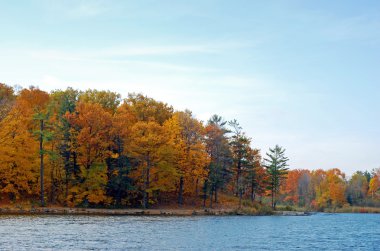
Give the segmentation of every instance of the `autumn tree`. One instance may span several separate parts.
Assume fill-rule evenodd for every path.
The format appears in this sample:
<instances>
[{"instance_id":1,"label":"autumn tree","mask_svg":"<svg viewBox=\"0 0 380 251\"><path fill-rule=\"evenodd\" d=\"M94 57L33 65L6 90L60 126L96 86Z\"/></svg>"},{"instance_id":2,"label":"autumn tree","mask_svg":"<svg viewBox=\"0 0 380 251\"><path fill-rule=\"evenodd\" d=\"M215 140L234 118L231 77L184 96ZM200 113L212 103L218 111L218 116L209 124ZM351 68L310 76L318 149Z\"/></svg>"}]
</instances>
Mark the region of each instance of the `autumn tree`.
<instances>
[{"instance_id":1,"label":"autumn tree","mask_svg":"<svg viewBox=\"0 0 380 251\"><path fill-rule=\"evenodd\" d=\"M110 133L112 125L112 115L104 109L100 104L94 103L81 103L77 104L74 114L65 114L72 125L71 135L76 137L76 144L72 146L74 151L78 154L77 158L80 165L80 170L79 179L76 186L71 189L71 196L68 196L74 204L87 203L97 204L101 203L108 204L109 200L106 195L105 189L107 184L107 172L105 163L105 159L110 155L109 147L110 143Z\"/></svg>"},{"instance_id":2,"label":"autumn tree","mask_svg":"<svg viewBox=\"0 0 380 251\"><path fill-rule=\"evenodd\" d=\"M48 133L45 133L45 124L49 117L49 112L45 109L49 99L49 95L46 92L42 91L37 88L31 87L30 90L23 90L21 95L25 95L23 101L30 104L28 105L33 105L33 119L37 122L37 126L38 130L34 131L37 135L38 140L39 144L40 170L40 200L41 206L45 206L44 183L44 158L45 152L43 147L44 141L48 140L50 136Z\"/></svg>"},{"instance_id":3,"label":"autumn tree","mask_svg":"<svg viewBox=\"0 0 380 251\"><path fill-rule=\"evenodd\" d=\"M301 170L297 169L293 170L289 170L287 174L286 179L281 185L281 191L284 195L284 201L289 203L293 205L297 205L299 203L299 199L298 188L299 180L302 174Z\"/></svg>"},{"instance_id":4,"label":"autumn tree","mask_svg":"<svg viewBox=\"0 0 380 251\"><path fill-rule=\"evenodd\" d=\"M164 124L170 134L171 143L175 153L175 165L177 169L177 173L179 174L178 187L178 204L182 206L184 194L193 194L197 195L199 184L207 174L206 167L208 162L208 158L203 140L204 130L202 123L195 119L190 111L183 112L177 112Z\"/></svg>"},{"instance_id":5,"label":"autumn tree","mask_svg":"<svg viewBox=\"0 0 380 251\"><path fill-rule=\"evenodd\" d=\"M309 170L301 170L301 172L300 176L298 180L298 205L302 207L310 207L310 204L313 198L312 195L313 194L311 184L311 174Z\"/></svg>"},{"instance_id":6,"label":"autumn tree","mask_svg":"<svg viewBox=\"0 0 380 251\"><path fill-rule=\"evenodd\" d=\"M340 170L336 168L335 169L331 169L327 171L327 181L329 185L328 191L330 196L330 205L335 208L337 207L341 207L346 203L345 192L345 174Z\"/></svg>"},{"instance_id":7,"label":"autumn tree","mask_svg":"<svg viewBox=\"0 0 380 251\"><path fill-rule=\"evenodd\" d=\"M371 195L372 199L379 197L380 183L380 179L378 175L376 173L371 179L369 183L369 187L368 194Z\"/></svg>"},{"instance_id":8,"label":"autumn tree","mask_svg":"<svg viewBox=\"0 0 380 251\"><path fill-rule=\"evenodd\" d=\"M366 196L368 192L368 184L367 179L363 172L359 171L355 172L357 173L354 173L349 181L346 191L346 195L348 202L352 205L359 205L362 203Z\"/></svg>"},{"instance_id":9,"label":"autumn tree","mask_svg":"<svg viewBox=\"0 0 380 251\"><path fill-rule=\"evenodd\" d=\"M138 121L143 121L147 122L150 121L154 121L159 124L163 125L165 121L171 117L173 113L173 108L167 104L153 99L148 97L141 94L136 94L132 93L134 94L129 94L127 99L125 99L125 102L130 105L132 110L136 116Z\"/></svg>"},{"instance_id":10,"label":"autumn tree","mask_svg":"<svg viewBox=\"0 0 380 251\"><path fill-rule=\"evenodd\" d=\"M72 184L79 176L80 168L77 159L77 152L75 152L76 138L71 133L76 131L69 119L73 113L74 114L78 100L79 93L80 92L71 88L67 88L65 91L58 90L51 92L51 104L54 110L53 114L55 123L53 124L54 128L54 137L56 141L55 150L57 154L62 162L64 171L64 202L66 206L69 193L69 188ZM60 181L56 179L55 183L59 183ZM60 170L58 166L56 170Z\"/></svg>"},{"instance_id":11,"label":"autumn tree","mask_svg":"<svg viewBox=\"0 0 380 251\"><path fill-rule=\"evenodd\" d=\"M334 208L343 206L346 202L345 193L345 174L335 167L334 169L330 169L326 171L321 170L317 170L312 173L312 182L314 187L315 193L315 201L312 206L322 210L325 208L332 207Z\"/></svg>"},{"instance_id":12,"label":"autumn tree","mask_svg":"<svg viewBox=\"0 0 380 251\"><path fill-rule=\"evenodd\" d=\"M311 185L310 187L311 178L310 171L302 169L295 169L288 171L286 179L282 182L281 187L281 192L284 197L284 202L288 203L292 205L305 206L309 206L312 198Z\"/></svg>"},{"instance_id":13,"label":"autumn tree","mask_svg":"<svg viewBox=\"0 0 380 251\"><path fill-rule=\"evenodd\" d=\"M78 98L80 102L87 103L99 104L100 105L107 111L111 113L117 112L116 111L121 102L121 95L117 93L109 91L101 91L93 89L89 89L87 90L79 93Z\"/></svg>"},{"instance_id":14,"label":"autumn tree","mask_svg":"<svg viewBox=\"0 0 380 251\"><path fill-rule=\"evenodd\" d=\"M311 205L313 208L320 209L327 206L328 200L329 200L328 195L325 191L327 191L328 187L327 185L328 185L326 181L327 177L326 171L321 169L316 169L318 170L313 170L311 173L311 178L310 185L312 188L312 198Z\"/></svg>"},{"instance_id":15,"label":"autumn tree","mask_svg":"<svg viewBox=\"0 0 380 251\"><path fill-rule=\"evenodd\" d=\"M11 109L15 101L15 96L13 88L4 84L0 83L0 122L5 118Z\"/></svg>"},{"instance_id":16,"label":"autumn tree","mask_svg":"<svg viewBox=\"0 0 380 251\"><path fill-rule=\"evenodd\" d=\"M289 159L284 155L285 149L277 145L273 148L269 148L269 152L266 154L268 158L264 158L265 164L266 169L269 176L269 187L271 194L271 205L274 210L276 209L277 197L279 190L281 182L285 177L288 171L287 164Z\"/></svg>"},{"instance_id":17,"label":"autumn tree","mask_svg":"<svg viewBox=\"0 0 380 251\"><path fill-rule=\"evenodd\" d=\"M36 88L32 87L29 89L23 89L17 98L15 104L10 112L1 122L1 133L0 156L1 160L0 173L2 178L1 193L6 194L13 200L33 196L39 192L42 203L44 198L43 187L44 178L43 173L43 153L40 148L40 142L36 141L33 133L36 129L36 125L33 118L35 114L42 111L45 107L49 98L48 94ZM38 179L41 186L38 190ZM39 159L40 165L37 164ZM37 174L41 171L39 176Z\"/></svg>"},{"instance_id":18,"label":"autumn tree","mask_svg":"<svg viewBox=\"0 0 380 251\"><path fill-rule=\"evenodd\" d=\"M127 196L129 191L133 189L133 180L129 175L132 169L135 165L135 161L131 158L129 150L132 138L132 127L137 121L135 114L132 111L130 106L126 103L125 103L118 107L112 118L112 127L110 132L111 140L110 148L111 154L106 160L107 166L107 174L108 178L107 191L107 195L114 197L116 205L121 205L123 198Z\"/></svg>"},{"instance_id":19,"label":"autumn tree","mask_svg":"<svg viewBox=\"0 0 380 251\"><path fill-rule=\"evenodd\" d=\"M170 146L168 144L169 136L168 138L168 133L165 128L156 122L152 121L149 122L139 121L132 126L131 131L131 143L130 147L131 155L138 160L139 164L138 172L135 176L142 192L142 205L145 209L149 206L151 193L162 191L170 191L175 188L174 183L167 179L177 175L174 167L170 164L171 152Z\"/></svg>"}]
</instances>

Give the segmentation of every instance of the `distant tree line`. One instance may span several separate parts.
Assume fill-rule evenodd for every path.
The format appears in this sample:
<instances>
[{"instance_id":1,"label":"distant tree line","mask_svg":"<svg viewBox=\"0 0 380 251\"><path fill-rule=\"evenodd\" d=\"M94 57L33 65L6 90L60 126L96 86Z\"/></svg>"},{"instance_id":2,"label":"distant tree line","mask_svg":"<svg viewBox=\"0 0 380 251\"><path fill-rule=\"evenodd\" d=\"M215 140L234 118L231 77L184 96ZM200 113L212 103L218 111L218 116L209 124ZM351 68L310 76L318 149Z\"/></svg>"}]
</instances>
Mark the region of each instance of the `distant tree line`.
<instances>
[{"instance_id":1,"label":"distant tree line","mask_svg":"<svg viewBox=\"0 0 380 251\"><path fill-rule=\"evenodd\" d=\"M287 179L281 184L281 201L286 204L315 209L320 210L327 208L336 208L350 205L357 206L380 207L380 168L372 170L372 172L364 171L366 172L359 171L355 172L348 180L341 170L335 168L325 171L320 169L312 171L304 169L290 170L287 175Z\"/></svg>"}]
</instances>

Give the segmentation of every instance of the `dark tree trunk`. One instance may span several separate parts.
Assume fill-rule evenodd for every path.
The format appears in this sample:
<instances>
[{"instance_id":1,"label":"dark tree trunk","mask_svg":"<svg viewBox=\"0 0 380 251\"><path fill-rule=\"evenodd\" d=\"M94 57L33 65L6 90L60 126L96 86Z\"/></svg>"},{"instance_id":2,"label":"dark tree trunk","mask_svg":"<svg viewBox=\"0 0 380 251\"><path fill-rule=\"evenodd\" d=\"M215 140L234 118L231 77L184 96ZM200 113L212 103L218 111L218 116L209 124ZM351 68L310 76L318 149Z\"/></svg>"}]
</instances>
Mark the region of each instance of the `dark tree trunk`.
<instances>
[{"instance_id":1,"label":"dark tree trunk","mask_svg":"<svg viewBox=\"0 0 380 251\"><path fill-rule=\"evenodd\" d=\"M66 169L65 174L65 200L64 205L67 206L68 191L68 187L69 179L68 169Z\"/></svg>"},{"instance_id":2,"label":"dark tree trunk","mask_svg":"<svg viewBox=\"0 0 380 251\"><path fill-rule=\"evenodd\" d=\"M242 191L243 190L239 189L239 208L241 208L242 202Z\"/></svg>"},{"instance_id":3,"label":"dark tree trunk","mask_svg":"<svg viewBox=\"0 0 380 251\"><path fill-rule=\"evenodd\" d=\"M73 157L73 171L76 178L78 178L80 170L80 169L77 163L77 152L73 151L72 153Z\"/></svg>"},{"instance_id":4,"label":"dark tree trunk","mask_svg":"<svg viewBox=\"0 0 380 251\"><path fill-rule=\"evenodd\" d=\"M69 175L70 161L70 157L71 153L65 149L64 149L63 153L64 157L64 161L65 179L65 198L64 205L67 206L68 189L69 183Z\"/></svg>"},{"instance_id":5,"label":"dark tree trunk","mask_svg":"<svg viewBox=\"0 0 380 251\"><path fill-rule=\"evenodd\" d=\"M214 189L213 191L213 186L211 187L210 196L210 208L212 208L213 204L213 195Z\"/></svg>"},{"instance_id":6,"label":"dark tree trunk","mask_svg":"<svg viewBox=\"0 0 380 251\"><path fill-rule=\"evenodd\" d=\"M121 159L122 154L123 144L119 136L118 139L117 143L118 147L118 150L117 148L118 156L117 164L118 172L118 177L117 188L116 199L116 203L119 207L121 204L122 189L121 187L122 173L121 171L123 167L123 163Z\"/></svg>"},{"instance_id":7,"label":"dark tree trunk","mask_svg":"<svg viewBox=\"0 0 380 251\"><path fill-rule=\"evenodd\" d=\"M272 187L271 197L272 209L275 210L274 197L274 190Z\"/></svg>"},{"instance_id":8,"label":"dark tree trunk","mask_svg":"<svg viewBox=\"0 0 380 251\"><path fill-rule=\"evenodd\" d=\"M195 186L195 192L197 198L199 194L198 185L199 187L199 180L197 177L196 182L196 186L195 184L196 188Z\"/></svg>"},{"instance_id":9,"label":"dark tree trunk","mask_svg":"<svg viewBox=\"0 0 380 251\"><path fill-rule=\"evenodd\" d=\"M148 154L147 159L146 177L144 191L143 202L143 206L144 208L148 208L149 200L149 193L146 191L149 189L150 181L150 161L149 156Z\"/></svg>"},{"instance_id":10,"label":"dark tree trunk","mask_svg":"<svg viewBox=\"0 0 380 251\"><path fill-rule=\"evenodd\" d=\"M117 190L116 199L116 205L119 206L121 205L121 189L119 189Z\"/></svg>"},{"instance_id":11,"label":"dark tree trunk","mask_svg":"<svg viewBox=\"0 0 380 251\"><path fill-rule=\"evenodd\" d=\"M206 206L207 194L208 179L206 179L204 183L203 190L203 208L207 207Z\"/></svg>"},{"instance_id":12,"label":"dark tree trunk","mask_svg":"<svg viewBox=\"0 0 380 251\"><path fill-rule=\"evenodd\" d=\"M204 194L203 197L203 208L207 207L206 206L206 204L207 194Z\"/></svg>"},{"instance_id":13,"label":"dark tree trunk","mask_svg":"<svg viewBox=\"0 0 380 251\"><path fill-rule=\"evenodd\" d=\"M215 195L215 199L214 202L217 203L218 201L218 195L217 190L218 190L216 186L215 187L214 191Z\"/></svg>"},{"instance_id":14,"label":"dark tree trunk","mask_svg":"<svg viewBox=\"0 0 380 251\"><path fill-rule=\"evenodd\" d=\"M42 120L40 120L40 140L39 144L40 154L40 194L41 206L45 206L44 195L44 164L43 157L44 159L43 146L43 139L44 121Z\"/></svg>"},{"instance_id":15,"label":"dark tree trunk","mask_svg":"<svg viewBox=\"0 0 380 251\"><path fill-rule=\"evenodd\" d=\"M54 204L55 202L55 198L56 186L56 182L54 176L54 165L52 165L52 168L50 176L51 182L50 193L50 197L49 202Z\"/></svg>"},{"instance_id":16,"label":"dark tree trunk","mask_svg":"<svg viewBox=\"0 0 380 251\"><path fill-rule=\"evenodd\" d=\"M253 202L255 199L256 193L255 195L254 182L252 179L251 186L251 201Z\"/></svg>"},{"instance_id":17,"label":"dark tree trunk","mask_svg":"<svg viewBox=\"0 0 380 251\"><path fill-rule=\"evenodd\" d=\"M240 184L241 168L241 160L239 159L237 167L236 183L236 196L239 196L240 188Z\"/></svg>"},{"instance_id":18,"label":"dark tree trunk","mask_svg":"<svg viewBox=\"0 0 380 251\"><path fill-rule=\"evenodd\" d=\"M183 192L184 180L182 175L180 178L179 187L178 202L178 203L180 206L183 205Z\"/></svg>"}]
</instances>

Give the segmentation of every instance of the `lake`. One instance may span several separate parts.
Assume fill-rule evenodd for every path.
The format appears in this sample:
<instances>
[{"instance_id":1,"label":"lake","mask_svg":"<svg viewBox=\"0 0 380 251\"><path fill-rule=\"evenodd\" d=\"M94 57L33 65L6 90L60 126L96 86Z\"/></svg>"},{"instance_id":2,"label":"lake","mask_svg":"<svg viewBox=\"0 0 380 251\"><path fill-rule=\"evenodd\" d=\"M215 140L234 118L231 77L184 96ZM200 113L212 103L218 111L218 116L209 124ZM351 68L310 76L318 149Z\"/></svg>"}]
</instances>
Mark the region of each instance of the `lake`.
<instances>
[{"instance_id":1,"label":"lake","mask_svg":"<svg viewBox=\"0 0 380 251\"><path fill-rule=\"evenodd\" d=\"M0 216L0 250L6 250L78 250L82 249L99 250L230 250L380 250L380 214L320 214L309 216L204 216L180 217L127 216Z\"/></svg>"}]
</instances>

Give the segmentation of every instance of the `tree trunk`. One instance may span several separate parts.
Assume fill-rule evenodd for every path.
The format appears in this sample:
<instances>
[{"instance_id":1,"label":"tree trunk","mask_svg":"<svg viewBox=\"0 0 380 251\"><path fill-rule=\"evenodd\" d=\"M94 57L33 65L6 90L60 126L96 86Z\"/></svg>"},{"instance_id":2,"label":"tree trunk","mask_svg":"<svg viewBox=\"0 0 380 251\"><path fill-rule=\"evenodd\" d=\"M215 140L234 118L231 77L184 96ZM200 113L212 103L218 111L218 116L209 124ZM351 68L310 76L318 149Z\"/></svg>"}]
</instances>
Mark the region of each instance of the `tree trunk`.
<instances>
[{"instance_id":1,"label":"tree trunk","mask_svg":"<svg viewBox=\"0 0 380 251\"><path fill-rule=\"evenodd\" d=\"M240 183L239 180L240 182L241 168L241 163L240 159L239 159L237 167L236 183L236 196L239 196Z\"/></svg>"},{"instance_id":2,"label":"tree trunk","mask_svg":"<svg viewBox=\"0 0 380 251\"><path fill-rule=\"evenodd\" d=\"M199 178L197 178L196 181L195 194L197 198L199 194L198 185L199 187Z\"/></svg>"},{"instance_id":3,"label":"tree trunk","mask_svg":"<svg viewBox=\"0 0 380 251\"><path fill-rule=\"evenodd\" d=\"M178 202L178 203L180 206L183 205L183 187L184 183L183 176L180 177L179 187Z\"/></svg>"},{"instance_id":4,"label":"tree trunk","mask_svg":"<svg viewBox=\"0 0 380 251\"><path fill-rule=\"evenodd\" d=\"M206 206L207 193L208 179L206 179L204 183L203 190L203 208L207 207Z\"/></svg>"},{"instance_id":5,"label":"tree trunk","mask_svg":"<svg viewBox=\"0 0 380 251\"><path fill-rule=\"evenodd\" d=\"M68 190L68 178L69 180L68 175L69 177L68 173L68 169L66 169L65 176L65 200L64 205L67 206Z\"/></svg>"},{"instance_id":6,"label":"tree trunk","mask_svg":"<svg viewBox=\"0 0 380 251\"><path fill-rule=\"evenodd\" d=\"M239 189L239 210L241 208L242 202L242 191L243 190Z\"/></svg>"},{"instance_id":7,"label":"tree trunk","mask_svg":"<svg viewBox=\"0 0 380 251\"><path fill-rule=\"evenodd\" d=\"M253 180L251 183L251 201L253 202L255 199L254 182Z\"/></svg>"},{"instance_id":8,"label":"tree trunk","mask_svg":"<svg viewBox=\"0 0 380 251\"><path fill-rule=\"evenodd\" d=\"M143 206L144 208L148 208L149 200L149 193L147 191L149 188L150 182L150 162L149 155L147 156L147 160L146 177L144 191L143 202Z\"/></svg>"},{"instance_id":9,"label":"tree trunk","mask_svg":"<svg viewBox=\"0 0 380 251\"><path fill-rule=\"evenodd\" d=\"M217 203L218 201L218 195L217 190L218 190L216 186L215 187L215 192L214 190L215 194L215 198L214 202Z\"/></svg>"},{"instance_id":10,"label":"tree trunk","mask_svg":"<svg viewBox=\"0 0 380 251\"><path fill-rule=\"evenodd\" d=\"M54 176L54 165L52 165L52 169L50 175L51 183L50 190L50 194L49 203L51 203L55 204L55 196L56 184Z\"/></svg>"},{"instance_id":11,"label":"tree trunk","mask_svg":"<svg viewBox=\"0 0 380 251\"><path fill-rule=\"evenodd\" d=\"M66 149L65 149L63 153L64 155L64 161L65 179L65 195L64 206L67 206L68 191L69 181L69 174L70 162L70 158L71 152Z\"/></svg>"},{"instance_id":12,"label":"tree trunk","mask_svg":"<svg viewBox=\"0 0 380 251\"><path fill-rule=\"evenodd\" d=\"M274 193L275 193L273 188L272 187L271 199L272 203L271 201L272 205L272 209L275 210L274 197L275 197Z\"/></svg>"},{"instance_id":13,"label":"tree trunk","mask_svg":"<svg viewBox=\"0 0 380 251\"><path fill-rule=\"evenodd\" d=\"M45 206L44 195L44 164L43 160L44 156L43 149L43 139L44 121L42 120L40 120L40 140L39 144L40 154L40 192L41 206Z\"/></svg>"},{"instance_id":14,"label":"tree trunk","mask_svg":"<svg viewBox=\"0 0 380 251\"><path fill-rule=\"evenodd\" d=\"M210 194L211 192L210 197L210 208L212 208L213 204L213 191L214 193L213 189L213 185L211 188Z\"/></svg>"}]
</instances>

